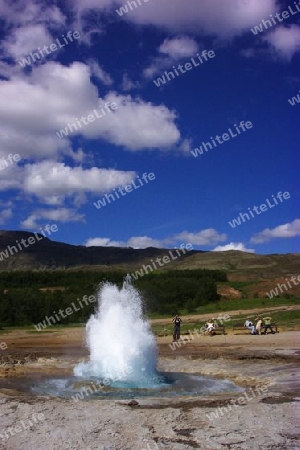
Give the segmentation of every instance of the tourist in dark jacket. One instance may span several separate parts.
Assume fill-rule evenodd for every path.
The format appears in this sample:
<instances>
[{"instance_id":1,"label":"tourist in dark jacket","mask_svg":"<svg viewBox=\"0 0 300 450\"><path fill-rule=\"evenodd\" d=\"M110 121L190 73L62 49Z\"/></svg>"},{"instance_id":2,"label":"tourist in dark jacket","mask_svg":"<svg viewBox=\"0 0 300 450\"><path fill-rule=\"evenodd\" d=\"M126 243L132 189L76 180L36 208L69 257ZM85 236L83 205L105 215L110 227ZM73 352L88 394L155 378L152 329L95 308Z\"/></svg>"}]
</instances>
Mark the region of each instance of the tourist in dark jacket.
<instances>
[{"instance_id":1,"label":"tourist in dark jacket","mask_svg":"<svg viewBox=\"0 0 300 450\"><path fill-rule=\"evenodd\" d=\"M172 321L174 324L173 338L173 342L174 342L180 339L180 326L182 321L178 314L173 319Z\"/></svg>"}]
</instances>

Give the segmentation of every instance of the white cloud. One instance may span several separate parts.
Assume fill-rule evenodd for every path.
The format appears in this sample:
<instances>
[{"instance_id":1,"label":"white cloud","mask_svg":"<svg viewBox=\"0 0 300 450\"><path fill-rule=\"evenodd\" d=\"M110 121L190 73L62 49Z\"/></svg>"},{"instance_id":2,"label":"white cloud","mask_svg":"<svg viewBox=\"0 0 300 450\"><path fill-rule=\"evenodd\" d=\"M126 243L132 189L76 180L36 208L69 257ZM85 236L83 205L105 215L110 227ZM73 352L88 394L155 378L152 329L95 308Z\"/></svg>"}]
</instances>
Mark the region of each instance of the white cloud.
<instances>
[{"instance_id":1,"label":"white cloud","mask_svg":"<svg viewBox=\"0 0 300 450\"><path fill-rule=\"evenodd\" d=\"M152 247L159 248L168 248L171 246L176 246L182 244L200 245L207 246L213 245L219 242L226 240L226 234L219 234L215 229L206 229L196 233L182 232L160 240L158 239L154 239L148 236L137 236L129 238L126 242L122 241L112 241L108 238L97 237L89 239L85 245L90 246L92 241L92 245L117 246L123 247L144 248Z\"/></svg>"},{"instance_id":2,"label":"white cloud","mask_svg":"<svg viewBox=\"0 0 300 450\"><path fill-rule=\"evenodd\" d=\"M42 162L25 166L24 171L23 189L25 193L37 196L50 204L58 204L63 202L66 197L88 193L97 194L101 194L111 191L115 188L128 184L137 176L135 172L120 171L112 169L100 169L96 167L89 169L84 169L81 167L70 167L62 163L47 161Z\"/></svg>"},{"instance_id":3,"label":"white cloud","mask_svg":"<svg viewBox=\"0 0 300 450\"><path fill-rule=\"evenodd\" d=\"M154 105L141 99L110 92L102 99L98 97L98 89L90 82L91 68L83 63L74 63L68 67L55 62L48 62L40 66L34 66L29 74L13 73L9 80L0 80L0 157L5 157L10 153L15 154L17 148L21 159L20 165L15 164L2 171L0 181L0 190L16 189L30 196L35 196L47 204L60 205L66 197L71 197L74 204L78 206L86 201L86 194L102 194L129 183L137 176L133 171L126 172L108 169L71 167L55 160L68 155L76 163L90 159L80 147L77 151L72 149L72 142L70 138L59 139L54 133L82 116L86 116L107 102L116 102L118 106L117 110L82 128L77 132L87 138L96 139L100 138L116 145L124 146L131 150L152 149L180 151L180 133L175 123L176 114L163 105ZM26 164L26 160L32 159L37 162Z\"/></svg>"},{"instance_id":4,"label":"white cloud","mask_svg":"<svg viewBox=\"0 0 300 450\"><path fill-rule=\"evenodd\" d=\"M52 6L44 4L46 3L24 0L19 0L14 2L2 0L0 0L0 13L3 20L5 20L8 25L20 27L30 24L40 24L42 23L47 24L48 27L55 28L63 26L65 24L66 18L58 7L51 5Z\"/></svg>"},{"instance_id":5,"label":"white cloud","mask_svg":"<svg viewBox=\"0 0 300 450\"><path fill-rule=\"evenodd\" d=\"M21 189L22 185L22 170L16 163L7 167L0 171L1 176L0 177L0 191L5 191L11 189Z\"/></svg>"},{"instance_id":6,"label":"white cloud","mask_svg":"<svg viewBox=\"0 0 300 450\"><path fill-rule=\"evenodd\" d=\"M269 32L266 37L263 37L263 40L267 42L279 55L290 61L294 54L300 50L300 26L296 25L291 25L287 27L281 25L276 27L273 31Z\"/></svg>"},{"instance_id":7,"label":"white cloud","mask_svg":"<svg viewBox=\"0 0 300 450\"><path fill-rule=\"evenodd\" d=\"M300 236L300 219L295 219L293 222L280 225L272 229L267 228L253 236L250 241L251 243L260 244L268 241L275 238L291 238L295 237Z\"/></svg>"},{"instance_id":8,"label":"white cloud","mask_svg":"<svg viewBox=\"0 0 300 450\"><path fill-rule=\"evenodd\" d=\"M139 236L135 237L131 237L127 242L127 246L135 248L145 248L152 247L159 248L163 247L163 243L160 241L147 236Z\"/></svg>"},{"instance_id":9,"label":"white cloud","mask_svg":"<svg viewBox=\"0 0 300 450\"><path fill-rule=\"evenodd\" d=\"M115 241L108 238L103 238L99 237L93 238L88 239L84 245L88 247L93 246L116 247L129 247L137 249L142 249L150 247L161 248L163 247L163 243L159 240L153 239L147 236L141 236L139 237L133 237L129 238L126 242L122 241Z\"/></svg>"},{"instance_id":10,"label":"white cloud","mask_svg":"<svg viewBox=\"0 0 300 450\"><path fill-rule=\"evenodd\" d=\"M118 106L117 111L106 119L103 132L106 138L112 143L125 146L130 150L154 149L165 150L172 150L175 145L179 143L180 139L180 133L175 123L177 116L175 112L170 110L164 105L160 105L156 106L149 102L145 102L141 99L133 97L129 95L125 96L111 93L106 96L105 101L115 102Z\"/></svg>"},{"instance_id":11,"label":"white cloud","mask_svg":"<svg viewBox=\"0 0 300 450\"><path fill-rule=\"evenodd\" d=\"M58 31L64 31L66 22L66 18L62 12L57 6L51 5L47 5L43 2L23 0L19 0L12 2L0 0L0 16L4 23L4 36L1 42L1 47L4 56L9 56L16 60L41 47L52 43L56 40L52 38L51 31L52 29L56 37L62 37L58 35Z\"/></svg>"},{"instance_id":12,"label":"white cloud","mask_svg":"<svg viewBox=\"0 0 300 450\"><path fill-rule=\"evenodd\" d=\"M111 247L126 247L126 245L124 242L120 241L112 241L108 238L89 238L84 245L88 247L94 246Z\"/></svg>"},{"instance_id":13,"label":"white cloud","mask_svg":"<svg viewBox=\"0 0 300 450\"><path fill-rule=\"evenodd\" d=\"M200 35L215 35L221 37L229 37L240 34L246 31L266 17L277 12L278 8L276 0L207 0L190 0L186 1L180 0L172 0L171 5L169 0L152 0L131 11L123 16L124 20L132 21L138 24L147 25L154 25L160 28L166 28L174 32L194 33ZM90 8L97 9L106 9L112 5L114 11L116 5L127 5L127 0L87 0L77 0L77 7L81 13L86 9Z\"/></svg>"},{"instance_id":14,"label":"white cloud","mask_svg":"<svg viewBox=\"0 0 300 450\"><path fill-rule=\"evenodd\" d=\"M28 218L21 222L22 228L31 229L35 229L39 226L38 222L48 220L56 222L85 222L84 215L78 214L75 210L66 208L59 208L57 209L39 209L33 212Z\"/></svg>"},{"instance_id":15,"label":"white cloud","mask_svg":"<svg viewBox=\"0 0 300 450\"><path fill-rule=\"evenodd\" d=\"M227 238L226 234L220 234L215 230L213 228L209 228L201 231L197 233L192 233L185 231L181 233L174 235L166 241L174 242L178 242L189 243L193 245L201 245L206 246L213 245L219 242L225 241Z\"/></svg>"},{"instance_id":16,"label":"white cloud","mask_svg":"<svg viewBox=\"0 0 300 450\"><path fill-rule=\"evenodd\" d=\"M256 251L253 249L247 249L243 243L236 243L232 242L228 244L222 246L222 245L216 247L211 251L223 251L236 250L246 252L253 253Z\"/></svg>"},{"instance_id":17,"label":"white cloud","mask_svg":"<svg viewBox=\"0 0 300 450\"><path fill-rule=\"evenodd\" d=\"M70 156L72 157L73 161L79 163L79 162L82 163L85 161L89 160L93 157L90 155L90 156L84 153L82 149L83 148L78 148L77 151L74 151L70 149Z\"/></svg>"},{"instance_id":18,"label":"white cloud","mask_svg":"<svg viewBox=\"0 0 300 450\"><path fill-rule=\"evenodd\" d=\"M177 37L172 39L167 39L161 44L159 48L159 52L166 55L175 60L188 57L192 57L196 54L198 50L198 46L197 42L193 39L186 36Z\"/></svg>"},{"instance_id":19,"label":"white cloud","mask_svg":"<svg viewBox=\"0 0 300 450\"><path fill-rule=\"evenodd\" d=\"M173 0L170 8L168 0L151 0L147 6L132 11L132 20L138 23L145 24L152 24L168 28L175 31L192 31L196 34L210 34L223 37L227 37L240 34L244 31L248 30L253 23L257 23L263 18L276 11L276 0L253 0L249 1L241 0L200 0L190 0L186 3L181 0Z\"/></svg>"},{"instance_id":20,"label":"white cloud","mask_svg":"<svg viewBox=\"0 0 300 450\"><path fill-rule=\"evenodd\" d=\"M0 80L0 121L2 125L8 132L10 139L6 139L2 148L3 155L17 147L22 158L31 157L42 158L71 153L69 138L60 139L54 134L82 116L86 117L99 107L109 101L117 103L118 109L84 126L73 134L81 135L91 139L104 139L113 144L123 146L130 150L155 149L164 150L174 148L180 141L180 132L175 124L176 113L163 105L156 105L128 95L124 96L111 91L103 98L98 98L98 89L90 82L91 70L87 65L76 62L67 67L55 62L48 62L40 66L34 66L31 75L15 75L9 80Z\"/></svg>"},{"instance_id":21,"label":"white cloud","mask_svg":"<svg viewBox=\"0 0 300 450\"><path fill-rule=\"evenodd\" d=\"M199 48L197 42L193 39L186 36L182 36L171 39L167 39L162 43L158 49L160 55L156 57L148 67L144 69L143 73L146 78L153 78L153 76L159 72L163 71L164 69L171 68L174 63L179 61L184 58L195 56Z\"/></svg>"},{"instance_id":22,"label":"white cloud","mask_svg":"<svg viewBox=\"0 0 300 450\"><path fill-rule=\"evenodd\" d=\"M12 76L17 75L21 72L21 66L14 64L8 64L7 62L3 61L0 60L0 77L8 79L10 79Z\"/></svg>"},{"instance_id":23,"label":"white cloud","mask_svg":"<svg viewBox=\"0 0 300 450\"><path fill-rule=\"evenodd\" d=\"M5 157L11 153L15 154L15 150L18 149L18 152L23 159L27 159L31 158L42 159L54 157L62 155L68 155L74 158L75 162L79 155L71 149L70 142L66 139L58 139L53 135L45 133L39 134L38 130L30 132L26 132L24 128L24 134L16 127L6 127L3 135L0 134L0 156Z\"/></svg>"},{"instance_id":24,"label":"white cloud","mask_svg":"<svg viewBox=\"0 0 300 450\"><path fill-rule=\"evenodd\" d=\"M2 42L1 46L4 50L7 56L11 56L16 60L28 55L32 51L38 52L38 47L42 48L46 45L50 45L53 41L52 37L47 30L44 25L38 24L40 25L29 25L19 28L14 29L8 40Z\"/></svg>"}]
</instances>

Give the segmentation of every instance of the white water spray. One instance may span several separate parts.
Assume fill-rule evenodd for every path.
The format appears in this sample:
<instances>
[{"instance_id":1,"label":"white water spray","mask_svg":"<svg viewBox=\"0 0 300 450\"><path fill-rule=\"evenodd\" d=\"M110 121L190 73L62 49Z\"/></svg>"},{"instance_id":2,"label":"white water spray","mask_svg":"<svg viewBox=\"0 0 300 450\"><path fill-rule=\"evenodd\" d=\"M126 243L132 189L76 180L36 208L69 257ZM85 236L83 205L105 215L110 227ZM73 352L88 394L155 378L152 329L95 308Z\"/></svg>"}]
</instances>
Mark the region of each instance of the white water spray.
<instances>
[{"instance_id":1,"label":"white water spray","mask_svg":"<svg viewBox=\"0 0 300 450\"><path fill-rule=\"evenodd\" d=\"M157 350L155 338L151 331L148 321L143 317L142 302L140 294L131 284L130 277L126 276L122 289L110 283L103 284L98 293L98 309L95 314L91 316L86 325L86 341L90 351L90 361L86 363L79 363L74 370L74 375L87 378L94 377L140 385L152 384L157 378L156 366L157 356Z\"/></svg>"}]
</instances>

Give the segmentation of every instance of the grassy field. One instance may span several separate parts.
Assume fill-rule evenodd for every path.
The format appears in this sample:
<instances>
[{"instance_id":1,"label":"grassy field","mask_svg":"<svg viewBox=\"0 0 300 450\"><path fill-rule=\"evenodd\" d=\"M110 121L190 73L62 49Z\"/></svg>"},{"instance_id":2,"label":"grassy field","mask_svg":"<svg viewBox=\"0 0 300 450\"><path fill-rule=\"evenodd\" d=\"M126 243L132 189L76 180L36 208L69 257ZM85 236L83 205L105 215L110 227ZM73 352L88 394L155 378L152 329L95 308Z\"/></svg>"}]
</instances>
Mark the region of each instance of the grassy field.
<instances>
[{"instance_id":1,"label":"grassy field","mask_svg":"<svg viewBox=\"0 0 300 450\"><path fill-rule=\"evenodd\" d=\"M198 309L197 313L201 314L210 313L216 313L225 311L236 310L254 309L261 308L272 308L278 306L285 306L300 305L300 298L288 298L277 297L272 299L264 298L243 299L221 300L217 302L213 302ZM181 313L185 314L185 310Z\"/></svg>"},{"instance_id":2,"label":"grassy field","mask_svg":"<svg viewBox=\"0 0 300 450\"><path fill-rule=\"evenodd\" d=\"M208 313L217 314L221 312L236 310L240 310L264 308L273 308L277 306L287 306L300 305L300 298L288 298L277 297L272 299L265 298L261 298L243 299L222 300L208 304L209 305L202 306L195 311L195 314L204 314ZM152 319L167 318L171 316L169 315L148 314L148 318ZM180 310L179 313L183 316L189 314L191 314L184 310Z\"/></svg>"}]
</instances>

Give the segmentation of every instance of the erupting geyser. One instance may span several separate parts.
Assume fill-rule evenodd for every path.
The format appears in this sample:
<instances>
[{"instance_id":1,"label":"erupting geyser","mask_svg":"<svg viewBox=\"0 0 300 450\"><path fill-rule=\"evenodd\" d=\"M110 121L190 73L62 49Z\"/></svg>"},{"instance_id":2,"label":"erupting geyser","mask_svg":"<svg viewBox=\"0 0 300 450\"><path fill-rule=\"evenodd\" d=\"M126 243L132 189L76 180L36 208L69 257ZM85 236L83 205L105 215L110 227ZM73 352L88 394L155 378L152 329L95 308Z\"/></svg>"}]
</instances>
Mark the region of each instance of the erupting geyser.
<instances>
[{"instance_id":1,"label":"erupting geyser","mask_svg":"<svg viewBox=\"0 0 300 450\"><path fill-rule=\"evenodd\" d=\"M168 372L160 373L156 371L157 355L157 350L155 338L150 329L150 325L143 314L142 301L140 294L131 284L129 274L124 281L122 289L110 283L104 283L98 291L98 307L96 313L89 318L86 327L86 341L90 351L90 358L88 362L80 362L74 369L74 377L62 377L43 381L31 389L35 393L55 396L70 397L77 401L89 398L99 397L104 398L133 398L137 396L152 396L157 397L207 395L222 392L238 392L242 391L229 380L219 380L195 374Z\"/></svg>"},{"instance_id":2,"label":"erupting geyser","mask_svg":"<svg viewBox=\"0 0 300 450\"><path fill-rule=\"evenodd\" d=\"M86 341L90 351L90 360L86 363L79 363L73 371L76 376L87 378L108 379L112 385L123 383L137 387L146 387L160 382L159 375L156 370L157 350L155 338L150 329L150 325L143 315L142 300L138 291L131 284L129 275L124 280L122 290L110 283L103 284L98 293L98 308L95 314L91 316L86 325Z\"/></svg>"}]
</instances>

